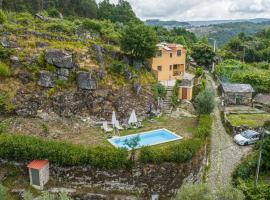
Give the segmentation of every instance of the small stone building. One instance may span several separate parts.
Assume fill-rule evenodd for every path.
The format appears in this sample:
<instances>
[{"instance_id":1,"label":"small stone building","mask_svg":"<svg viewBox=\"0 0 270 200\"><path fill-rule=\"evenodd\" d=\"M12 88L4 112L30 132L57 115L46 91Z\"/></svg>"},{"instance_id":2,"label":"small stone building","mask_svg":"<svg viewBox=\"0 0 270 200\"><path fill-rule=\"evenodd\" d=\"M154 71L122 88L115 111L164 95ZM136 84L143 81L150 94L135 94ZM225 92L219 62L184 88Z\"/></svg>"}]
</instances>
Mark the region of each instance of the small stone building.
<instances>
[{"instance_id":1,"label":"small stone building","mask_svg":"<svg viewBox=\"0 0 270 200\"><path fill-rule=\"evenodd\" d=\"M27 167L29 170L30 181L30 185L37 189L42 190L43 190L44 185L49 181L49 164L48 160L35 160L33 161L27 165Z\"/></svg>"},{"instance_id":2,"label":"small stone building","mask_svg":"<svg viewBox=\"0 0 270 200\"><path fill-rule=\"evenodd\" d=\"M252 104L252 95L254 91L254 90L251 85L247 84L238 84L224 83L221 85L222 91L222 97L225 106L232 105L242 105L251 106Z\"/></svg>"},{"instance_id":3,"label":"small stone building","mask_svg":"<svg viewBox=\"0 0 270 200\"><path fill-rule=\"evenodd\" d=\"M253 106L259 109L263 110L267 112L270 112L270 93L268 94L262 94L260 93L256 95L253 101Z\"/></svg>"},{"instance_id":4,"label":"small stone building","mask_svg":"<svg viewBox=\"0 0 270 200\"><path fill-rule=\"evenodd\" d=\"M182 80L181 80L179 88L179 99L191 101L193 97L192 98L193 90L195 76L192 74L185 73Z\"/></svg>"}]
</instances>

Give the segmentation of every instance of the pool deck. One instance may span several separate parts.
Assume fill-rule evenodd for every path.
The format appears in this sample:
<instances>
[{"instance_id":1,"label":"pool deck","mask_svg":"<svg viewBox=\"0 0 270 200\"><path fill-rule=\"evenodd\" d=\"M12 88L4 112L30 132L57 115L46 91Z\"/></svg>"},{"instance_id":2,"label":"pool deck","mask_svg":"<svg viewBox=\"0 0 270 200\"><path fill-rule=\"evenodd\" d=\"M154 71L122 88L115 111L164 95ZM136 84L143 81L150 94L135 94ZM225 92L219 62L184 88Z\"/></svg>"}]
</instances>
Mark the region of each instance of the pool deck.
<instances>
[{"instance_id":1,"label":"pool deck","mask_svg":"<svg viewBox=\"0 0 270 200\"><path fill-rule=\"evenodd\" d=\"M110 139L108 139L109 143L113 145L114 147L119 148L121 148L113 141L116 139L120 139L118 138L122 139L129 138L142 135L154 132L155 131L160 131L162 130L175 136L177 138L171 139L170 139L160 142L153 143L148 145L144 145L147 146L152 146L166 143L182 139L184 138L180 136L175 133L168 130L169 129L161 128L163 129L158 129L144 132L140 133L133 134L124 136L116 136ZM134 149L138 149L143 147L145 146L139 146ZM128 150L132 150L131 149L127 147Z\"/></svg>"}]
</instances>

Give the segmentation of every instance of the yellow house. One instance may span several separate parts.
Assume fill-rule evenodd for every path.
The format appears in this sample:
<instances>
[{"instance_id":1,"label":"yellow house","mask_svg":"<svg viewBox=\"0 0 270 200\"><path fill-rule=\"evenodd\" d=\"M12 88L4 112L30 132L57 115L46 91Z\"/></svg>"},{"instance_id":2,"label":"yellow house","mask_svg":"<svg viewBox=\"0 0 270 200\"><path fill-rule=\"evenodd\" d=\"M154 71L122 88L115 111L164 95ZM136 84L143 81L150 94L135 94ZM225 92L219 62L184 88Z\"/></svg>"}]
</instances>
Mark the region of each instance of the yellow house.
<instances>
[{"instance_id":1,"label":"yellow house","mask_svg":"<svg viewBox=\"0 0 270 200\"><path fill-rule=\"evenodd\" d=\"M175 44L161 43L157 45L158 47L158 51L155 57L152 58L150 62L152 71L156 76L159 82L167 87L173 87L176 80L181 80L179 91L179 99L192 100L193 84L194 80L194 76L185 72L186 64L186 50L181 44Z\"/></svg>"},{"instance_id":2,"label":"yellow house","mask_svg":"<svg viewBox=\"0 0 270 200\"><path fill-rule=\"evenodd\" d=\"M183 76L185 72L186 56L186 52L185 48L181 45L177 44L173 44L161 43L157 45L158 47L158 51L156 55L156 56L151 59L151 67L152 71L157 77L158 81L166 81L173 80L182 79Z\"/></svg>"}]
</instances>

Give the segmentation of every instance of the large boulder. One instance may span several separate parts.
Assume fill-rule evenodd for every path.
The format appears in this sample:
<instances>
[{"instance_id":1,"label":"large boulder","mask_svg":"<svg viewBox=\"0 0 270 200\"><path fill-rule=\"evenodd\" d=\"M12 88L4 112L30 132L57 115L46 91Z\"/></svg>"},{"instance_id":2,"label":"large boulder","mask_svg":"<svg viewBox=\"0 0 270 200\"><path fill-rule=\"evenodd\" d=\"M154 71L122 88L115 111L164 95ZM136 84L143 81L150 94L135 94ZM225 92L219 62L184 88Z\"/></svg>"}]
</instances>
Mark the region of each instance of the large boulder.
<instances>
[{"instance_id":1,"label":"large boulder","mask_svg":"<svg viewBox=\"0 0 270 200\"><path fill-rule=\"evenodd\" d=\"M97 88L97 84L96 80L92 79L89 73L90 72L85 72L81 71L77 73L77 85L79 89L88 90L96 90Z\"/></svg>"},{"instance_id":2,"label":"large boulder","mask_svg":"<svg viewBox=\"0 0 270 200\"><path fill-rule=\"evenodd\" d=\"M63 68L72 69L76 67L76 65L73 61L73 58L72 53L65 51L57 49L47 49L44 54L44 58L47 63L54 65L59 68Z\"/></svg>"},{"instance_id":3,"label":"large boulder","mask_svg":"<svg viewBox=\"0 0 270 200\"><path fill-rule=\"evenodd\" d=\"M39 74L38 85L46 88L50 88L54 87L53 78L53 76L51 72L47 71L40 71Z\"/></svg>"}]
</instances>

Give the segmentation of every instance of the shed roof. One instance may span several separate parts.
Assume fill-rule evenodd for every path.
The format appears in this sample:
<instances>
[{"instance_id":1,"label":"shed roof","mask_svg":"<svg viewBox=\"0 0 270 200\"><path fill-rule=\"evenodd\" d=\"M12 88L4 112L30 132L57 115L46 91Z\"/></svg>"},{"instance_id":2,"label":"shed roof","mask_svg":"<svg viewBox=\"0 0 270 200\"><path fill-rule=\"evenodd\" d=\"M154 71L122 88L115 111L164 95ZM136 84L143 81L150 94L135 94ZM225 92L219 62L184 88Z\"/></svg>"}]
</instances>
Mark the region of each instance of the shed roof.
<instances>
[{"instance_id":1,"label":"shed roof","mask_svg":"<svg viewBox=\"0 0 270 200\"><path fill-rule=\"evenodd\" d=\"M246 93L250 93L254 92L254 90L250 84L235 84L227 83L223 83L222 86L224 92L235 92Z\"/></svg>"},{"instance_id":2,"label":"shed roof","mask_svg":"<svg viewBox=\"0 0 270 200\"><path fill-rule=\"evenodd\" d=\"M260 93L256 95L254 99L255 102L258 103L266 105L269 105L270 107L270 93L268 94L262 94Z\"/></svg>"},{"instance_id":3,"label":"shed roof","mask_svg":"<svg viewBox=\"0 0 270 200\"><path fill-rule=\"evenodd\" d=\"M49 163L48 160L34 160L26 166L28 167L28 168L40 170L41 169Z\"/></svg>"},{"instance_id":4,"label":"shed roof","mask_svg":"<svg viewBox=\"0 0 270 200\"><path fill-rule=\"evenodd\" d=\"M195 77L195 75L187 73L185 73L183 77L183 79L190 80L190 81L194 79Z\"/></svg>"}]
</instances>

